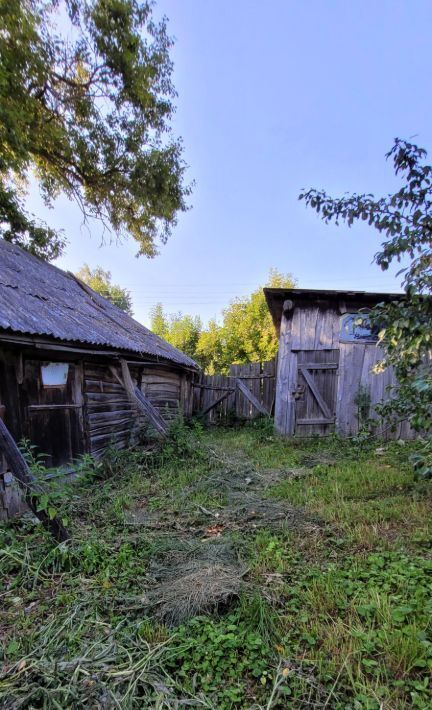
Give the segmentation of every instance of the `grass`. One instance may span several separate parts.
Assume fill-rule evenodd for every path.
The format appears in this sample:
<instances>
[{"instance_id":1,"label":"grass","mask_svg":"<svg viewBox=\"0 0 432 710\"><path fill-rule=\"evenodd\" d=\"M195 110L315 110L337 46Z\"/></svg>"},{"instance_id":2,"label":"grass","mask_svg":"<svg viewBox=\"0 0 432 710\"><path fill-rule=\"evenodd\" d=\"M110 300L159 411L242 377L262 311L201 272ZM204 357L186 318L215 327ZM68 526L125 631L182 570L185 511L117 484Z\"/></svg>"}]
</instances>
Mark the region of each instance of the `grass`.
<instances>
[{"instance_id":1,"label":"grass","mask_svg":"<svg viewBox=\"0 0 432 710\"><path fill-rule=\"evenodd\" d=\"M62 512L69 518L73 542L56 546L32 519L24 518L0 527L0 708L60 708L177 708L185 703L204 708L356 708L393 710L432 707L432 688L428 686L432 664L432 488L415 480L408 460L416 444L351 442L336 439L283 441L275 437L264 423L242 428L204 432L177 425L164 448L111 453L107 461L61 497ZM219 565L229 553L229 565L238 564L242 590L214 607L173 626L163 625L153 600L158 593L157 568L173 565L180 586L179 555L195 549L217 555ZM223 512L232 502L231 485L269 501L301 508L319 524L295 526L235 522Z\"/></svg>"}]
</instances>

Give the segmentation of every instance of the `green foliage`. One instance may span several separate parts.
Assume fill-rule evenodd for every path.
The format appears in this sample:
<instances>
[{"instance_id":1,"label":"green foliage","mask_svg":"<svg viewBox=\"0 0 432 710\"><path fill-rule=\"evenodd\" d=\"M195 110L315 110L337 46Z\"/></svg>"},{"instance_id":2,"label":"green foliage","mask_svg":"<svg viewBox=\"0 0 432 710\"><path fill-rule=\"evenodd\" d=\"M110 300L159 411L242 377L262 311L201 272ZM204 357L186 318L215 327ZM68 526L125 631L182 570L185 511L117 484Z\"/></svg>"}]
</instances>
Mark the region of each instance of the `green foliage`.
<instances>
[{"instance_id":1,"label":"green foliage","mask_svg":"<svg viewBox=\"0 0 432 710\"><path fill-rule=\"evenodd\" d=\"M202 329L202 324L201 319L197 316L184 315L180 312L173 314L164 314L162 303L158 303L151 309L150 316L150 329L157 335L163 338L186 354L193 358L196 356L197 346Z\"/></svg>"},{"instance_id":2,"label":"green foliage","mask_svg":"<svg viewBox=\"0 0 432 710\"><path fill-rule=\"evenodd\" d=\"M265 686L269 679L270 650L260 634L253 630L236 614L231 614L222 620L216 620L206 617L197 617L187 624L178 628L176 635L176 650L170 653L168 667L176 679L190 689L196 689L214 702L218 708L226 709L245 705L248 680L255 680Z\"/></svg>"},{"instance_id":3,"label":"green foliage","mask_svg":"<svg viewBox=\"0 0 432 710\"><path fill-rule=\"evenodd\" d=\"M426 443L423 449L420 450L411 455L410 460L413 466L416 478L421 480L432 479L432 442L430 441Z\"/></svg>"},{"instance_id":4,"label":"green foliage","mask_svg":"<svg viewBox=\"0 0 432 710\"><path fill-rule=\"evenodd\" d=\"M296 579L287 593L287 636L283 644L295 655L304 654L319 666L321 678L331 677L339 671L339 683L336 698L354 696L355 707L366 707L377 710L387 703L389 707L428 707L432 700L432 692L428 680L432 666L432 633L431 618L432 566L430 560L396 551L373 553L364 558L349 557L342 565L330 564L324 570L316 567L300 572L296 569Z\"/></svg>"},{"instance_id":5,"label":"green foliage","mask_svg":"<svg viewBox=\"0 0 432 710\"><path fill-rule=\"evenodd\" d=\"M275 437L274 421L272 417L268 416L259 416L246 423L246 426L252 428L257 441L260 443L266 443L274 441Z\"/></svg>"},{"instance_id":6,"label":"green foliage","mask_svg":"<svg viewBox=\"0 0 432 710\"><path fill-rule=\"evenodd\" d=\"M56 258L64 249L64 238L26 214L20 195L31 172L37 178L45 203L50 204L61 193L76 201L86 219L96 217L118 237L131 235L138 244L138 253L153 257L157 252L156 239L166 240L178 212L185 209L185 198L189 191L183 184L184 166L180 141L171 138L169 130L175 92L171 82L172 64L169 53L172 42L167 33L165 20L157 24L152 17L152 4L144 0L61 0L57 3L38 0L0 0L0 210L1 236L47 259Z\"/></svg>"},{"instance_id":7,"label":"green foliage","mask_svg":"<svg viewBox=\"0 0 432 710\"><path fill-rule=\"evenodd\" d=\"M209 456L202 444L203 428L202 424L197 420L187 423L180 415L171 422L169 429L168 436L160 445L160 456L165 464L169 461L191 461L195 459L204 459Z\"/></svg>"},{"instance_id":8,"label":"green foliage","mask_svg":"<svg viewBox=\"0 0 432 710\"><path fill-rule=\"evenodd\" d=\"M258 287L250 296L236 299L223 311L223 321L220 326L213 318L204 329L199 318L181 314L165 314L161 303L156 304L150 314L152 331L183 351L194 359L209 373L227 373L231 364L268 361L274 358L278 349L277 335L265 299L262 287ZM295 281L291 275L285 275L271 268L266 286L291 288L295 286Z\"/></svg>"},{"instance_id":9,"label":"green foliage","mask_svg":"<svg viewBox=\"0 0 432 710\"><path fill-rule=\"evenodd\" d=\"M257 362L271 360L276 355L278 348L277 337L270 313L268 309L262 287L258 287L250 296L236 299L223 311L223 321L221 326L211 323L208 330L200 339L197 350L198 361L202 363L207 371L227 373L231 364L239 364L249 362ZM271 268L266 286L293 288L296 282L290 274L285 275Z\"/></svg>"},{"instance_id":10,"label":"green foliage","mask_svg":"<svg viewBox=\"0 0 432 710\"><path fill-rule=\"evenodd\" d=\"M394 146L387 155L393 162L395 174L403 176L404 184L395 194L376 199L370 194L348 196L334 199L322 191L310 190L300 196L307 204L318 212L325 222L345 222L349 227L357 220L365 221L385 237L380 250L375 256L375 261L384 271L394 262L408 261L408 265L399 272L403 274L404 300L378 304L371 314L371 320L380 330L379 340L385 351L385 358L381 367L393 366L399 383L390 400L380 410L383 415L409 419L412 426L419 431L432 429L432 334L430 325L432 320L432 224L431 220L432 200L432 167L424 162L427 154L425 150L405 141L396 138Z\"/></svg>"},{"instance_id":11,"label":"green foliage","mask_svg":"<svg viewBox=\"0 0 432 710\"><path fill-rule=\"evenodd\" d=\"M32 445L29 439L21 439L19 447L35 480L33 497L37 502L37 510L46 512L50 520L60 516L65 527L69 522L65 512L67 501L71 494L71 488L68 484L63 474L54 468L49 468L45 466L46 455L38 451L36 446ZM84 454L74 463L74 473L81 478L92 475L94 470L94 461L91 455Z\"/></svg>"},{"instance_id":12,"label":"green foliage","mask_svg":"<svg viewBox=\"0 0 432 710\"><path fill-rule=\"evenodd\" d=\"M102 269L101 267L97 267L93 270L85 263L76 274L78 278L119 308L132 316L133 315L132 306L132 300L129 291L115 284L111 284L111 273Z\"/></svg>"},{"instance_id":13,"label":"green foliage","mask_svg":"<svg viewBox=\"0 0 432 710\"><path fill-rule=\"evenodd\" d=\"M88 474L69 487L61 508L69 515L72 540L53 547L51 537L29 516L0 525L0 657L7 671L0 679L0 705L30 707L95 707L108 703L127 708L193 706L228 709L305 707L402 710L407 707L430 708L432 701L430 682L432 647L431 487L415 479L408 460L423 449L418 443L389 443L369 449L341 439L291 440L262 436L261 424L234 430L205 432L198 426L175 420L168 440L128 451L111 450L103 462L89 466ZM199 616L173 630L160 624L149 601L161 567L176 570L180 552L187 552L187 563L196 562L198 553L212 546L235 551L245 565L241 595L211 616ZM261 529L242 528L240 518L229 523L223 511L239 498L222 494L228 477L245 488L245 497L238 488L241 507L256 484L244 481L248 475L263 482L262 498L284 498L294 506L304 506L314 523L300 529L275 528L271 516ZM42 460L32 455L33 471L46 475Z\"/></svg>"}]
</instances>

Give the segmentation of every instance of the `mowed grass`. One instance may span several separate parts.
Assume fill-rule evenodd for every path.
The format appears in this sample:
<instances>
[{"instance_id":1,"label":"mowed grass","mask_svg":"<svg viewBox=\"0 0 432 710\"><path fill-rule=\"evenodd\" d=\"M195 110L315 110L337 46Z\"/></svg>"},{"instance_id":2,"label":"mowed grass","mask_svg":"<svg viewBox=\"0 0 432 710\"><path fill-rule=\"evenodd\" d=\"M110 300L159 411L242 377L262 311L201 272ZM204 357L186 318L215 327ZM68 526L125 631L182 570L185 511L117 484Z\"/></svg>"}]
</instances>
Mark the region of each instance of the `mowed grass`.
<instances>
[{"instance_id":1,"label":"mowed grass","mask_svg":"<svg viewBox=\"0 0 432 710\"><path fill-rule=\"evenodd\" d=\"M286 469L287 476L269 488L268 495L302 507L324 520L325 534L320 537L273 536L261 550L263 541L257 541L255 570L275 586L278 598L283 600L276 613L279 642L284 654L302 669L294 684L292 704L307 707L305 669L310 669L311 697L316 699L316 684L333 682L332 691L321 704L326 707L381 708L432 707L432 694L429 682L432 663L432 484L415 481L409 458L419 444L370 442L362 445L336 439L285 441L252 426L225 435L224 445L248 456L260 470ZM295 478L289 474L301 468L303 476Z\"/></svg>"},{"instance_id":2,"label":"mowed grass","mask_svg":"<svg viewBox=\"0 0 432 710\"><path fill-rule=\"evenodd\" d=\"M73 543L57 546L34 522L25 519L0 527L0 635L3 668L0 673L0 707L59 708L177 708L186 703L205 708L319 708L385 710L432 707L432 689L429 684L432 667L432 484L416 482L408 459L419 444L341 441L336 438L286 441L274 436L266 422L236 429L202 432L178 425L167 445L152 451L117 452L84 483L72 488L63 504L70 521ZM169 629L146 612L146 591L153 583L153 560L183 539L199 543L207 528L216 524L228 500L220 481L237 469L245 476L250 469L269 481L262 496L303 508L318 523L300 531L271 527L217 530L217 541L232 546L246 570L242 593L228 605ZM155 528L129 524L129 517L134 510L155 518Z\"/></svg>"},{"instance_id":3,"label":"mowed grass","mask_svg":"<svg viewBox=\"0 0 432 710\"><path fill-rule=\"evenodd\" d=\"M277 469L285 470L304 468L307 475L297 478L288 476L270 490L269 495L306 508L337 528L355 545L364 545L366 549L401 543L417 547L424 537L426 546L432 535L432 500L430 484L416 482L409 458L420 446L416 443L389 442L385 444L374 441L358 446L350 441L331 437L326 439L284 440L252 426L224 433L225 446L229 440L230 450L246 454L260 470Z\"/></svg>"}]
</instances>

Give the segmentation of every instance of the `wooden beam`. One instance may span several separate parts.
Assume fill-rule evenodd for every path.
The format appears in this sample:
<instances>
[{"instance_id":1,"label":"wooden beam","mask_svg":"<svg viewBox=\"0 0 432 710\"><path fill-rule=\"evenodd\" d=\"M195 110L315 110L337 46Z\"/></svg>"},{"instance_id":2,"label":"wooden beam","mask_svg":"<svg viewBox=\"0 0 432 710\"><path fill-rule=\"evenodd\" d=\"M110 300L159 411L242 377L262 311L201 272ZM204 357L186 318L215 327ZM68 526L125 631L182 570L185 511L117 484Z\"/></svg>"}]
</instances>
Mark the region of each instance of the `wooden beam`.
<instances>
[{"instance_id":1,"label":"wooden beam","mask_svg":"<svg viewBox=\"0 0 432 710\"><path fill-rule=\"evenodd\" d=\"M334 369L338 369L339 364L335 362L321 363L311 362L307 362L305 363L301 363L301 367L305 367L309 370L319 370Z\"/></svg>"},{"instance_id":2,"label":"wooden beam","mask_svg":"<svg viewBox=\"0 0 432 710\"><path fill-rule=\"evenodd\" d=\"M236 378L236 383L237 387L242 393L257 410L262 414L266 416L270 416L268 411L259 401L246 385L238 378Z\"/></svg>"},{"instance_id":3,"label":"wooden beam","mask_svg":"<svg viewBox=\"0 0 432 710\"><path fill-rule=\"evenodd\" d=\"M215 407L231 394L234 390L229 390L227 391L226 391L218 398L212 403L208 406L202 411L197 415L201 417L204 416L208 413Z\"/></svg>"},{"instance_id":4,"label":"wooden beam","mask_svg":"<svg viewBox=\"0 0 432 710\"><path fill-rule=\"evenodd\" d=\"M332 414L317 388L314 381L307 368L303 365L299 365L299 368L311 391L323 413L326 419L332 419Z\"/></svg>"},{"instance_id":5,"label":"wooden beam","mask_svg":"<svg viewBox=\"0 0 432 710\"><path fill-rule=\"evenodd\" d=\"M32 405L28 405L27 410L30 411L48 410L69 409L79 409L83 406L80 404L74 404L48 404Z\"/></svg>"},{"instance_id":6,"label":"wooden beam","mask_svg":"<svg viewBox=\"0 0 432 710\"><path fill-rule=\"evenodd\" d=\"M122 370L123 382L124 387L131 401L135 403L141 411L151 422L156 430L160 435L165 437L168 432L168 427L165 421L151 403L144 395L139 388L134 385L126 360L122 359L120 361Z\"/></svg>"},{"instance_id":7,"label":"wooden beam","mask_svg":"<svg viewBox=\"0 0 432 710\"><path fill-rule=\"evenodd\" d=\"M301 425L321 425L321 424L325 425L334 424L335 422L335 417L331 418L317 418L305 419L301 418L296 420L296 424Z\"/></svg>"},{"instance_id":8,"label":"wooden beam","mask_svg":"<svg viewBox=\"0 0 432 710\"><path fill-rule=\"evenodd\" d=\"M70 539L70 535L59 518L55 516L51 519L46 510L39 510L40 502L40 496L44 494L44 490L35 479L29 468L27 463L2 419L0 417L0 452L2 452L10 469L23 491L25 501L33 512L43 525L53 536L59 542L63 542Z\"/></svg>"},{"instance_id":9,"label":"wooden beam","mask_svg":"<svg viewBox=\"0 0 432 710\"><path fill-rule=\"evenodd\" d=\"M220 386L205 385L196 383L192 383L192 386L201 389L211 390L218 391L225 391L233 393L235 392L235 388L230 387Z\"/></svg>"}]
</instances>

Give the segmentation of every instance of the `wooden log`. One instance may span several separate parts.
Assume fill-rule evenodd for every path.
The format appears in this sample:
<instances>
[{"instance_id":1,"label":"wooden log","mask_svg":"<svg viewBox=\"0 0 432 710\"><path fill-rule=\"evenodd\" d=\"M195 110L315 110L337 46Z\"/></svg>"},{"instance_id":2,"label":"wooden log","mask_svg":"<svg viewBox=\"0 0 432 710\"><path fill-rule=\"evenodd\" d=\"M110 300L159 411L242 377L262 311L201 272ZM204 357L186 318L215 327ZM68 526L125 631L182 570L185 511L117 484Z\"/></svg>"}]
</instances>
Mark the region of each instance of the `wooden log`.
<instances>
[{"instance_id":1,"label":"wooden log","mask_svg":"<svg viewBox=\"0 0 432 710\"><path fill-rule=\"evenodd\" d=\"M89 422L92 426L95 423L106 421L115 421L122 418L127 418L131 419L131 417L134 413L133 409L117 409L110 411L104 411L92 413L88 415Z\"/></svg>"},{"instance_id":2,"label":"wooden log","mask_svg":"<svg viewBox=\"0 0 432 710\"><path fill-rule=\"evenodd\" d=\"M82 404L39 404L37 405L29 405L27 408L28 411L36 411L53 410L76 409L81 408Z\"/></svg>"},{"instance_id":3,"label":"wooden log","mask_svg":"<svg viewBox=\"0 0 432 710\"><path fill-rule=\"evenodd\" d=\"M23 491L24 497L26 502L35 515L59 543L70 539L70 535L61 521L57 516L51 519L45 510L38 510L40 495L44 492L42 488L35 479L30 470L22 454L19 450L13 438L0 417L0 450L4 456L10 469L18 482Z\"/></svg>"},{"instance_id":4,"label":"wooden log","mask_svg":"<svg viewBox=\"0 0 432 710\"><path fill-rule=\"evenodd\" d=\"M124 390L121 385L116 383L87 379L85 382L85 391L88 393L122 394Z\"/></svg>"},{"instance_id":5,"label":"wooden log","mask_svg":"<svg viewBox=\"0 0 432 710\"><path fill-rule=\"evenodd\" d=\"M236 382L238 388L242 393L257 410L265 416L269 416L269 412L259 401L255 396L243 382L237 377Z\"/></svg>"},{"instance_id":6,"label":"wooden log","mask_svg":"<svg viewBox=\"0 0 432 710\"><path fill-rule=\"evenodd\" d=\"M95 424L91 427L90 432L92 439L99 435L112 433L114 435L118 433L127 429L132 432L131 419L121 419L114 422L103 422Z\"/></svg>"},{"instance_id":7,"label":"wooden log","mask_svg":"<svg viewBox=\"0 0 432 710\"><path fill-rule=\"evenodd\" d=\"M288 299L284 301L282 311L283 309L283 313L289 312L289 311L293 310L294 306L294 302L292 300Z\"/></svg>"}]
</instances>

